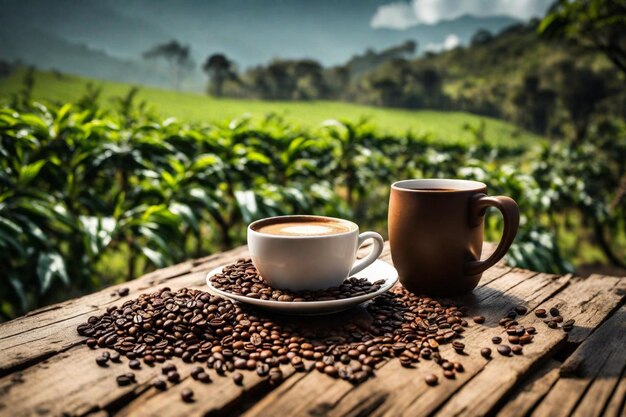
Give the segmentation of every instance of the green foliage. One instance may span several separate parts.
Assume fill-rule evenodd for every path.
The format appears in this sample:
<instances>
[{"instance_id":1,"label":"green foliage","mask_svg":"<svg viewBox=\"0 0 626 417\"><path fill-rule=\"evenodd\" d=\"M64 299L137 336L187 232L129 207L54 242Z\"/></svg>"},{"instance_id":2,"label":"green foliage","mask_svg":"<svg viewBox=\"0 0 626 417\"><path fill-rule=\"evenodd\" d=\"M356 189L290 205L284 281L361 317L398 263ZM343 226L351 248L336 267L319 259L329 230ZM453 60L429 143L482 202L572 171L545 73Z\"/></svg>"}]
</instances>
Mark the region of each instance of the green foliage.
<instances>
[{"instance_id":1,"label":"green foliage","mask_svg":"<svg viewBox=\"0 0 626 417\"><path fill-rule=\"evenodd\" d=\"M389 135L381 132L369 121L329 120L316 128L301 128L272 113L264 118L241 117L225 123L193 125L159 117L137 100L136 89L115 101L115 110L105 110L86 103L45 106L35 103L22 110L8 107L0 109L0 280L0 313L6 318L101 285L98 264L116 254L124 254L127 280L143 272L245 242L245 226L255 219L282 214L309 213L351 218L360 224L382 230L386 218L389 184L398 178L447 177L475 179L490 184L492 194L508 194L518 201L523 212L521 235L511 251L511 264L552 272L571 271L558 246L558 224L551 218L569 210L579 210L602 231L606 241L608 228L624 228L624 161L611 156L626 153L623 125L605 125L599 133L607 152L597 157L591 147L545 146L531 155L522 147L496 147L485 139L485 124L465 126L474 139L470 143L440 142L425 134ZM496 240L500 226L498 216L489 216L487 234ZM526 156L537 162L522 164ZM91 89L86 97L99 94Z\"/></svg>"},{"instance_id":2,"label":"green foliage","mask_svg":"<svg viewBox=\"0 0 626 417\"><path fill-rule=\"evenodd\" d=\"M621 72L626 73L626 1L622 0L558 0L552 7L550 11L542 21L539 27L540 32L549 37L563 37L574 41L582 45L599 51L606 55Z\"/></svg>"}]
</instances>

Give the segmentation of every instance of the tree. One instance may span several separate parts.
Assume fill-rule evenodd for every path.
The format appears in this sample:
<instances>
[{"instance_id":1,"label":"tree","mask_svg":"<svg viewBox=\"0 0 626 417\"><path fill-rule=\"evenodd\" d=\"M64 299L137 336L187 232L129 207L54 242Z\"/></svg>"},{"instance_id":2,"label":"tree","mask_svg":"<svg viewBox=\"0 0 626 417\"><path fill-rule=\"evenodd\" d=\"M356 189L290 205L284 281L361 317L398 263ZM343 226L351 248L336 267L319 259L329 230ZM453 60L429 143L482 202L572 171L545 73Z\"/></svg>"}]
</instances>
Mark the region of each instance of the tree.
<instances>
[{"instance_id":1,"label":"tree","mask_svg":"<svg viewBox=\"0 0 626 417\"><path fill-rule=\"evenodd\" d=\"M492 40L493 36L491 32L485 29L478 29L472 37L470 41L470 45L474 46L477 45L481 45L486 44Z\"/></svg>"},{"instance_id":2,"label":"tree","mask_svg":"<svg viewBox=\"0 0 626 417\"><path fill-rule=\"evenodd\" d=\"M143 53L143 58L149 60L163 58L169 63L173 86L177 91L179 88L181 79L193 68L194 64L190 54L190 46L184 46L175 40L173 40L167 43L157 45Z\"/></svg>"},{"instance_id":3,"label":"tree","mask_svg":"<svg viewBox=\"0 0 626 417\"><path fill-rule=\"evenodd\" d=\"M540 79L535 75L527 75L519 89L513 98L513 102L516 106L516 120L524 127L539 133L543 134L548 130L550 118L553 113L556 98L556 94L553 90L541 87Z\"/></svg>"},{"instance_id":4,"label":"tree","mask_svg":"<svg viewBox=\"0 0 626 417\"><path fill-rule=\"evenodd\" d=\"M571 122L574 128L574 141L580 143L586 139L588 130L597 107L603 99L609 96L610 91L606 81L606 77L602 74L595 72L591 69L577 66L573 61L564 61L557 66L556 77L556 83L560 100L567 111Z\"/></svg>"},{"instance_id":5,"label":"tree","mask_svg":"<svg viewBox=\"0 0 626 417\"><path fill-rule=\"evenodd\" d=\"M203 71L207 73L209 77L209 93L220 98L223 94L223 89L226 81L238 78L235 71L235 64L223 54L217 53L208 57L203 66Z\"/></svg>"},{"instance_id":6,"label":"tree","mask_svg":"<svg viewBox=\"0 0 626 417\"><path fill-rule=\"evenodd\" d=\"M570 39L584 46L592 48L601 52L607 56L619 70L626 74L626 0L557 0L539 26L539 32L549 37L554 37Z\"/></svg>"}]
</instances>

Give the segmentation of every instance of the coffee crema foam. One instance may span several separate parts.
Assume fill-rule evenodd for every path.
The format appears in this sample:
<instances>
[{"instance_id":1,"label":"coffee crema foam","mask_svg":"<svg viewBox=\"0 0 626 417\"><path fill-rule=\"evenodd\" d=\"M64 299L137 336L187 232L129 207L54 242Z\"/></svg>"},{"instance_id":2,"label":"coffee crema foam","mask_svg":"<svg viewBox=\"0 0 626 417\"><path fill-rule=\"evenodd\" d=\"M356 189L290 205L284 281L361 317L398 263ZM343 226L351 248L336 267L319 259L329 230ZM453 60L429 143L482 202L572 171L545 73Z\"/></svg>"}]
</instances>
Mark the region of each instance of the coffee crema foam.
<instances>
[{"instance_id":1,"label":"coffee crema foam","mask_svg":"<svg viewBox=\"0 0 626 417\"><path fill-rule=\"evenodd\" d=\"M256 230L259 232L267 234L289 236L320 236L344 233L350 231L351 227L338 222L320 222L311 221L307 222L294 222L276 223L263 226Z\"/></svg>"}]
</instances>

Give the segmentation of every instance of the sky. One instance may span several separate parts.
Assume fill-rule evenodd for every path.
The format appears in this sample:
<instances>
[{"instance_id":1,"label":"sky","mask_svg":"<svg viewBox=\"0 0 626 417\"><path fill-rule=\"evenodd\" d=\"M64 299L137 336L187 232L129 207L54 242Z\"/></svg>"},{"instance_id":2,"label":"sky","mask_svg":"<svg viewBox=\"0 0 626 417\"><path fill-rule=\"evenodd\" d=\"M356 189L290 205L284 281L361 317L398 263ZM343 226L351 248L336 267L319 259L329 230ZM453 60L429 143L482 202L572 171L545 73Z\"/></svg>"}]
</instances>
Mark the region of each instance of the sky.
<instances>
[{"instance_id":1,"label":"sky","mask_svg":"<svg viewBox=\"0 0 626 417\"><path fill-rule=\"evenodd\" d=\"M553 0L413 0L409 2L401 1L386 4L378 7L370 22L370 26L374 28L382 28L402 30L421 24L434 24L444 20L454 19L467 14L481 17L498 16L508 16L524 20L539 16L543 16Z\"/></svg>"}]
</instances>

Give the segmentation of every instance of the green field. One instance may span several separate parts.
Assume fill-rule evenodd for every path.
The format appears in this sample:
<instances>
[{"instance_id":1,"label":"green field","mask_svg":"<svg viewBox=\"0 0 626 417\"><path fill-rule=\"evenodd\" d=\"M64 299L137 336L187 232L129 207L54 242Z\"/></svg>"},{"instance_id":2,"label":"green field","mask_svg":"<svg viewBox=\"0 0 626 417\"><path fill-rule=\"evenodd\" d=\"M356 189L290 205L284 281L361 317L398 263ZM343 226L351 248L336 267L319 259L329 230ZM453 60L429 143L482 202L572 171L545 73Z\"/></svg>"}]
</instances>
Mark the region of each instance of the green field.
<instances>
[{"instance_id":1,"label":"green field","mask_svg":"<svg viewBox=\"0 0 626 417\"><path fill-rule=\"evenodd\" d=\"M198 122L213 122L227 120L247 113L257 117L272 112L285 116L291 122L309 126L316 126L328 119L339 118L357 120L361 117L367 117L382 130L392 133L404 132L410 130L418 134L429 133L438 141L471 141L475 137L463 127L467 124L478 126L483 120L486 126L485 135L487 140L493 143L506 145L516 143L527 145L539 141L539 136L523 131L511 124L500 120L461 112L453 112L422 110L407 110L376 108L340 102L323 101L301 102L288 102L230 99L217 99L202 94L184 93L149 87L141 87L139 98L146 101L162 116L173 116L183 121ZM72 102L84 93L88 79L50 72L37 72L33 95L34 99L56 102ZM112 97L123 95L132 87L127 84L112 82L90 80L96 85L102 86L102 104L107 105ZM8 77L0 80L0 99L8 97L22 88L23 71L17 71Z\"/></svg>"}]
</instances>

